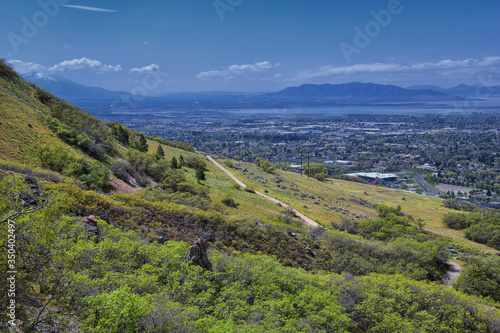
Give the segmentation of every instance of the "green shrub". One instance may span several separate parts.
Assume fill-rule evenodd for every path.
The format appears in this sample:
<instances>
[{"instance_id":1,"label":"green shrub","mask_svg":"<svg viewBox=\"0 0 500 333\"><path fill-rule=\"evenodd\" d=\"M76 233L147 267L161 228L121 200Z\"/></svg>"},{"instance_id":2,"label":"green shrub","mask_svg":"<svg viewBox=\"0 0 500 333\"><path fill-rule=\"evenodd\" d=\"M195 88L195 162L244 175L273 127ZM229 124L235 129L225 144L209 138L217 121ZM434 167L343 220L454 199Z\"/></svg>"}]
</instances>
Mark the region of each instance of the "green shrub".
<instances>
[{"instance_id":1,"label":"green shrub","mask_svg":"<svg viewBox=\"0 0 500 333\"><path fill-rule=\"evenodd\" d=\"M226 206L234 208L237 208L239 204L235 202L235 200L231 197L230 196L226 196L225 198L221 200Z\"/></svg>"},{"instance_id":2,"label":"green shrub","mask_svg":"<svg viewBox=\"0 0 500 333\"><path fill-rule=\"evenodd\" d=\"M459 277L455 284L455 288L468 294L490 298L500 304L500 258L482 258L477 256L473 256L466 260L467 262L467 266L464 272Z\"/></svg>"},{"instance_id":3,"label":"green shrub","mask_svg":"<svg viewBox=\"0 0 500 333\"><path fill-rule=\"evenodd\" d=\"M255 189L254 188L250 186L246 186L244 189L244 191L251 193L256 193Z\"/></svg>"},{"instance_id":4,"label":"green shrub","mask_svg":"<svg viewBox=\"0 0 500 333\"><path fill-rule=\"evenodd\" d=\"M140 321L148 315L151 311L150 304L152 300L151 296L142 297L131 292L130 287L125 286L108 293L104 293L100 295L87 297L82 300L86 305L85 310L80 328L86 332L99 332L120 333L125 332L129 333L140 332L144 332L143 327L140 327Z\"/></svg>"}]
</instances>

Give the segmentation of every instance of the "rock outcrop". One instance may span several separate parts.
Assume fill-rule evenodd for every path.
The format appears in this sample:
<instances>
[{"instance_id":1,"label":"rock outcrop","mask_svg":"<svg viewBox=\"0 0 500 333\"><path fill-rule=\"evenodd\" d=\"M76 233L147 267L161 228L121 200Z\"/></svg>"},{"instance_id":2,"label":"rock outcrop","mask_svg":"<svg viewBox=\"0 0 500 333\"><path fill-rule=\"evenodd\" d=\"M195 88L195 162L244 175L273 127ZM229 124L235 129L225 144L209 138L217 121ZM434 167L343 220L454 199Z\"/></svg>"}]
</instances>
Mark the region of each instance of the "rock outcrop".
<instances>
[{"instance_id":1,"label":"rock outcrop","mask_svg":"<svg viewBox=\"0 0 500 333\"><path fill-rule=\"evenodd\" d=\"M95 216L91 215L86 217L85 222L85 228L88 234L88 238L93 238L96 243L99 241L100 235L100 230L97 224L97 220Z\"/></svg>"},{"instance_id":2,"label":"rock outcrop","mask_svg":"<svg viewBox=\"0 0 500 333\"><path fill-rule=\"evenodd\" d=\"M198 238L193 244L189 251L185 256L186 260L190 260L195 264L207 270L212 271L212 265L208 258L207 252L208 246L203 238Z\"/></svg>"}]
</instances>

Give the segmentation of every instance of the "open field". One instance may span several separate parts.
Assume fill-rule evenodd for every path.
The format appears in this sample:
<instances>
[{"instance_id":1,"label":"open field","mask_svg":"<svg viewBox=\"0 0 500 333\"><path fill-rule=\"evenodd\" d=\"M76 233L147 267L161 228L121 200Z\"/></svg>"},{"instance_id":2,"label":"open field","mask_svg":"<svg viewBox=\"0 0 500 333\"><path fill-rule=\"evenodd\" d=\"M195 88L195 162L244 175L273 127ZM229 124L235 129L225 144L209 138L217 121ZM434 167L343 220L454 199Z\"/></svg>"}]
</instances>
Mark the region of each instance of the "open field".
<instances>
[{"instance_id":1,"label":"open field","mask_svg":"<svg viewBox=\"0 0 500 333\"><path fill-rule=\"evenodd\" d=\"M444 184L440 184L435 186L438 189L442 192L445 193L448 191L454 191L455 194L459 191L463 193L468 193L476 188L459 186L454 185Z\"/></svg>"}]
</instances>

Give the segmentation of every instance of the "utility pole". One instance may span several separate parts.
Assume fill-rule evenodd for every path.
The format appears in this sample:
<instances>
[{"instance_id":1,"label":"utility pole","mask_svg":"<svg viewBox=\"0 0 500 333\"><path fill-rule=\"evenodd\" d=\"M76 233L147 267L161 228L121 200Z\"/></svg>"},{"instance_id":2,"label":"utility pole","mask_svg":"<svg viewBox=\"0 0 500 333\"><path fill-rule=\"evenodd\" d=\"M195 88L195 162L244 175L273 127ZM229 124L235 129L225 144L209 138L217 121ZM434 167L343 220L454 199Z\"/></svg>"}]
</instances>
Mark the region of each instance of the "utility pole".
<instances>
[{"instance_id":1,"label":"utility pole","mask_svg":"<svg viewBox=\"0 0 500 333\"><path fill-rule=\"evenodd\" d=\"M311 153L311 149L310 148L307 152L307 178L309 178L309 174L311 173L311 169L309 167L309 154Z\"/></svg>"},{"instance_id":2,"label":"utility pole","mask_svg":"<svg viewBox=\"0 0 500 333\"><path fill-rule=\"evenodd\" d=\"M300 164L300 174L302 177L303 167L303 161L302 148L300 148L301 163Z\"/></svg>"}]
</instances>

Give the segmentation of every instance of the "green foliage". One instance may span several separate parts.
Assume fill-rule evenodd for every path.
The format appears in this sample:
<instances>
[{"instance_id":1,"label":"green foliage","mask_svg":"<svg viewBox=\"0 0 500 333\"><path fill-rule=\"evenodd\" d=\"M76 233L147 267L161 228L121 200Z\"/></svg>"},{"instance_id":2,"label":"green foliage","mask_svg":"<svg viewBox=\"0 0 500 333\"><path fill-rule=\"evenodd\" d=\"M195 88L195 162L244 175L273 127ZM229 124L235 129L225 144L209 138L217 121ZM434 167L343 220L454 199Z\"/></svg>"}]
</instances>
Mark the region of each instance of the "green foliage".
<instances>
[{"instance_id":1,"label":"green foliage","mask_svg":"<svg viewBox=\"0 0 500 333\"><path fill-rule=\"evenodd\" d=\"M165 154L163 149L161 145L162 144L159 144L157 150L156 155L160 157L165 157Z\"/></svg>"},{"instance_id":2,"label":"green foliage","mask_svg":"<svg viewBox=\"0 0 500 333\"><path fill-rule=\"evenodd\" d=\"M453 199L446 199L443 203L444 207L453 209L458 210L470 212L478 211L479 210L478 206L469 202L465 201L461 201Z\"/></svg>"},{"instance_id":3,"label":"green foliage","mask_svg":"<svg viewBox=\"0 0 500 333\"><path fill-rule=\"evenodd\" d=\"M43 104L48 105L52 100L51 94L49 93L45 90L37 87L34 94L35 98L36 98Z\"/></svg>"},{"instance_id":4,"label":"green foliage","mask_svg":"<svg viewBox=\"0 0 500 333\"><path fill-rule=\"evenodd\" d=\"M177 192L171 193L158 190L150 187L139 190L136 194L139 198L152 202L160 202L173 203L201 209L207 211L222 211L221 207L213 203L206 193L206 189L193 184L196 189L191 191L198 194L194 194L189 192ZM187 189L183 185L182 189Z\"/></svg>"},{"instance_id":5,"label":"green foliage","mask_svg":"<svg viewBox=\"0 0 500 333\"><path fill-rule=\"evenodd\" d=\"M4 58L0 58L0 77L10 81L13 80L20 79L19 75Z\"/></svg>"},{"instance_id":6,"label":"green foliage","mask_svg":"<svg viewBox=\"0 0 500 333\"><path fill-rule=\"evenodd\" d=\"M199 182L206 179L206 177L205 173L206 169L204 167L200 166L201 167L196 168L195 172L195 176L199 184Z\"/></svg>"},{"instance_id":7,"label":"green foliage","mask_svg":"<svg viewBox=\"0 0 500 333\"><path fill-rule=\"evenodd\" d=\"M44 180L54 183L61 183L65 181L65 177L62 176L58 173L52 171L25 165L18 163L4 160L0 160L0 170L12 171L17 173L24 174L28 178L32 178Z\"/></svg>"},{"instance_id":8,"label":"green foliage","mask_svg":"<svg viewBox=\"0 0 500 333\"><path fill-rule=\"evenodd\" d=\"M239 204L236 202L235 202L234 198L233 198L228 195L229 196L227 196L221 200L222 203L229 207L233 208L237 208Z\"/></svg>"},{"instance_id":9,"label":"green foliage","mask_svg":"<svg viewBox=\"0 0 500 333\"><path fill-rule=\"evenodd\" d=\"M117 123L108 123L107 125L111 128L113 136L123 145L127 147L128 146L130 145L130 137L129 130L121 125Z\"/></svg>"},{"instance_id":10,"label":"green foliage","mask_svg":"<svg viewBox=\"0 0 500 333\"><path fill-rule=\"evenodd\" d=\"M147 152L148 150L148 146L147 141L143 134L140 134L138 146L138 150L142 152Z\"/></svg>"},{"instance_id":11,"label":"green foliage","mask_svg":"<svg viewBox=\"0 0 500 333\"><path fill-rule=\"evenodd\" d=\"M77 107L72 105L67 102L48 93L50 96L50 100L47 104L50 109L50 116L57 119L61 123L74 129L79 134L85 133L91 140L98 142L105 142L111 135L109 128L105 125L97 118L92 116L87 112Z\"/></svg>"},{"instance_id":12,"label":"green foliage","mask_svg":"<svg viewBox=\"0 0 500 333\"><path fill-rule=\"evenodd\" d=\"M153 140L161 144L172 147L176 148L190 152L195 152L194 146L191 144L186 142L174 141L169 141L158 137L154 138L149 137L149 139Z\"/></svg>"},{"instance_id":13,"label":"green foliage","mask_svg":"<svg viewBox=\"0 0 500 333\"><path fill-rule=\"evenodd\" d=\"M271 162L260 157L258 157L255 159L255 163L265 172L269 173L273 173L276 168Z\"/></svg>"},{"instance_id":14,"label":"green foliage","mask_svg":"<svg viewBox=\"0 0 500 333\"><path fill-rule=\"evenodd\" d=\"M150 305L152 299L151 295L144 297L132 293L130 287L124 286L109 293L105 293L100 295L85 297L82 302L87 303L80 328L86 332L107 332L112 333L131 332L143 332L144 327L140 327L140 321L144 318L151 312Z\"/></svg>"},{"instance_id":15,"label":"green foliage","mask_svg":"<svg viewBox=\"0 0 500 333\"><path fill-rule=\"evenodd\" d=\"M244 189L245 192L254 193L256 192L254 188L250 186L246 186Z\"/></svg>"},{"instance_id":16,"label":"green foliage","mask_svg":"<svg viewBox=\"0 0 500 333\"><path fill-rule=\"evenodd\" d=\"M82 133L84 134L78 134L76 137L76 145L82 149L84 151L88 151L94 143L87 135L88 134Z\"/></svg>"},{"instance_id":17,"label":"green foliage","mask_svg":"<svg viewBox=\"0 0 500 333\"><path fill-rule=\"evenodd\" d=\"M309 163L311 164L306 164L304 165L305 169L305 174L309 176L317 179L321 181L322 181L327 177L328 173L328 169L321 164L317 163Z\"/></svg>"},{"instance_id":18,"label":"green foliage","mask_svg":"<svg viewBox=\"0 0 500 333\"><path fill-rule=\"evenodd\" d=\"M454 229L464 230L466 238L479 243L487 245L496 249L500 250L500 215L498 212L491 210L487 210L482 212L467 215L455 213L450 213L443 216L443 223L447 226Z\"/></svg>"},{"instance_id":19,"label":"green foliage","mask_svg":"<svg viewBox=\"0 0 500 333\"><path fill-rule=\"evenodd\" d=\"M173 156L170 162L170 168L174 170L179 168L177 160L175 156Z\"/></svg>"},{"instance_id":20,"label":"green foliage","mask_svg":"<svg viewBox=\"0 0 500 333\"><path fill-rule=\"evenodd\" d=\"M465 214L448 213L443 216L443 222L446 226L450 228L459 230L464 229L470 226L470 225Z\"/></svg>"},{"instance_id":21,"label":"green foliage","mask_svg":"<svg viewBox=\"0 0 500 333\"><path fill-rule=\"evenodd\" d=\"M495 332L495 323L491 322L478 304L474 301L457 292L435 284L417 283L400 275L393 276L377 275L372 275L348 282L346 294L349 299L344 300L350 317L356 322L363 325L370 332L467 332Z\"/></svg>"},{"instance_id":22,"label":"green foliage","mask_svg":"<svg viewBox=\"0 0 500 333\"><path fill-rule=\"evenodd\" d=\"M429 265L435 260L435 242L418 243L410 239L399 239L388 244L370 242L342 233L289 225L259 224L252 220L225 220L221 214L202 211L164 202L161 192L153 189L144 195L160 199L154 203L140 199L133 195L116 195L111 198L66 183L43 188L50 193L50 204L37 212L18 218L18 247L23 253L19 256L18 297L20 307L19 318L40 330L44 327L34 321L39 311L53 331L67 332L76 315L81 331L92 332L312 332L355 332L362 328L376 332L415 330L438 332L463 331L493 332L497 318L494 312L487 312L481 302L439 285L422 283L396 275L372 275L360 278L339 276L333 273L324 274L317 270L313 274L281 264L292 264L294 256L304 263L330 265L328 271L346 271L352 267L376 269L385 273L399 271L411 276L426 275L423 262ZM214 268L212 272L187 264L183 259L188 247L185 242L169 241L162 245L150 241L134 231L125 231L121 228L134 228L141 223L146 223L150 228L163 227L169 238L190 242L203 231L209 231L214 239L211 246L228 252L210 251L209 256ZM15 193L29 188L20 180L1 178L0 220L13 209L23 209L21 205L15 206ZM82 217L91 213L100 216L117 227L98 219L99 237L89 238ZM48 307L32 307L35 300L51 299ZM278 257L236 252L235 249L274 254ZM5 281L5 255L0 260L0 277ZM306 255L305 245L314 249L315 257Z\"/></svg>"},{"instance_id":23,"label":"green foliage","mask_svg":"<svg viewBox=\"0 0 500 333\"><path fill-rule=\"evenodd\" d=\"M190 168L195 169L202 168L206 169L207 167L206 161L203 159L197 156L190 155L184 159L185 161L185 165Z\"/></svg>"},{"instance_id":24,"label":"green foliage","mask_svg":"<svg viewBox=\"0 0 500 333\"><path fill-rule=\"evenodd\" d=\"M467 268L460 276L454 285L456 289L468 294L490 298L498 304L500 304L500 258L491 257L489 258L483 258L476 256L471 256L467 261Z\"/></svg>"},{"instance_id":25,"label":"green foliage","mask_svg":"<svg viewBox=\"0 0 500 333\"><path fill-rule=\"evenodd\" d=\"M154 156L156 155L148 154L144 153L133 150L128 150L124 157L128 161L129 161L132 167L132 176L137 179L137 178L141 179L145 177L145 173L157 182L160 182L166 177L168 169L170 168L169 162L165 159L159 159ZM148 186L147 182L140 186Z\"/></svg>"},{"instance_id":26,"label":"green foliage","mask_svg":"<svg viewBox=\"0 0 500 333\"><path fill-rule=\"evenodd\" d=\"M425 241L430 240L428 236L422 232L423 227L425 224L424 220L420 218L415 219L412 215L406 215L401 211L401 206L397 206L396 208L383 205L378 205L376 209L378 213L378 220L369 219L360 221L354 221L345 220L338 224L333 225L340 230L344 230L352 234L359 234L368 239L374 239L386 241L400 237L411 238L420 241Z\"/></svg>"},{"instance_id":27,"label":"green foliage","mask_svg":"<svg viewBox=\"0 0 500 333\"><path fill-rule=\"evenodd\" d=\"M53 148L42 146L38 152L38 156L41 166L47 168L65 175L74 177L82 181L92 189L108 191L109 187L108 181L109 171L97 163L91 163L83 158L78 158L74 156L62 146L57 146Z\"/></svg>"},{"instance_id":28,"label":"green foliage","mask_svg":"<svg viewBox=\"0 0 500 333\"><path fill-rule=\"evenodd\" d=\"M166 171L164 180L161 183L162 189L170 193L175 192L180 192L189 193L193 195L197 195L203 197L208 198L208 190L199 185L187 180L185 173L179 170L170 169Z\"/></svg>"}]
</instances>

